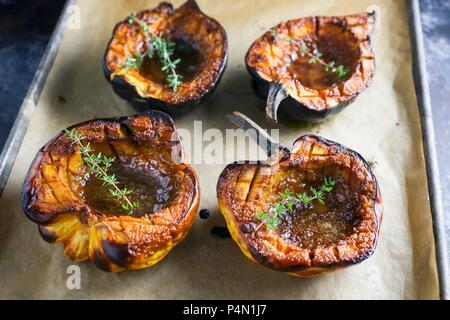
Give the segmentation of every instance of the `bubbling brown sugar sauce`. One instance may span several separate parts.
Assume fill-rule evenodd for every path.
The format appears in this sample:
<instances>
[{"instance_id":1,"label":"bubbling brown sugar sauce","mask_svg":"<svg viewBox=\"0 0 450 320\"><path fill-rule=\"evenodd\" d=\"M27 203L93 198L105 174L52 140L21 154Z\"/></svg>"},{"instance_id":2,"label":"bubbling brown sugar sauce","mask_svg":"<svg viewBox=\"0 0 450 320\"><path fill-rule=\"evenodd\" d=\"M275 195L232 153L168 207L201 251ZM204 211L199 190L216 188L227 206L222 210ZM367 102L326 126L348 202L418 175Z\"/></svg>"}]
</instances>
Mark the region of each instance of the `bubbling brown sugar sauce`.
<instances>
[{"instance_id":1,"label":"bubbling brown sugar sauce","mask_svg":"<svg viewBox=\"0 0 450 320\"><path fill-rule=\"evenodd\" d=\"M199 49L195 46L187 43L186 41L179 39L172 39L175 43L175 47L173 55L169 58L173 61L180 58L180 62L176 67L176 73L182 76L182 82L188 82L194 79L201 71L203 67L203 59ZM147 56L145 56L144 60L139 72L143 77L153 82L161 84L167 84L167 73L161 70L163 66L156 51L151 59Z\"/></svg>"},{"instance_id":2,"label":"bubbling brown sugar sauce","mask_svg":"<svg viewBox=\"0 0 450 320\"><path fill-rule=\"evenodd\" d=\"M177 174L173 173L169 174L163 171L156 161L157 160L145 161L138 157L121 157L120 159L116 158L113 164L108 170L108 175L115 174L119 182L118 188L127 188L133 190L128 196L130 200L139 202L139 207L133 210L131 216L136 217L140 217L146 214L155 213L168 206L171 201L175 198L179 182ZM83 190L83 197L90 208L107 215L127 215L127 213L122 207L123 200L119 201L110 194L109 189L113 189L111 185L103 185L101 181L92 174L88 174Z\"/></svg>"},{"instance_id":3,"label":"bubbling brown sugar sauce","mask_svg":"<svg viewBox=\"0 0 450 320\"><path fill-rule=\"evenodd\" d=\"M296 206L292 212L284 214L278 227L278 232L282 238L288 239L298 246L310 249L323 246L335 245L353 233L354 227L358 225L360 221L358 214L360 206L357 200L357 195L343 180L338 177L335 185L330 193L324 193L324 200L325 204L320 204L317 200L313 200L312 204L306 205L302 203ZM296 179L288 178L281 183L278 190L281 192L288 188L296 194L306 192L312 194L309 190L311 186L318 189L323 182L323 178L315 181L309 181L298 184L298 181L305 181ZM281 201L281 197L278 194L275 201Z\"/></svg>"}]
</instances>

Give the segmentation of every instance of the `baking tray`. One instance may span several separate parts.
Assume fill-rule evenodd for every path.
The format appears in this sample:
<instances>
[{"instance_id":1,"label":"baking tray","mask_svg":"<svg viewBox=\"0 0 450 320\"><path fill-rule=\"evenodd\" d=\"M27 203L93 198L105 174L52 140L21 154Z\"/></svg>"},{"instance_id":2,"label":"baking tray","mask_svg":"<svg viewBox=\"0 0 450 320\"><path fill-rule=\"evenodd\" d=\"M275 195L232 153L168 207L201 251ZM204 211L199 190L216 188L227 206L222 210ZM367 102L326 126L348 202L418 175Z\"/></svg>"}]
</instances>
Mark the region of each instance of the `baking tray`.
<instances>
[{"instance_id":1,"label":"baking tray","mask_svg":"<svg viewBox=\"0 0 450 320\"><path fill-rule=\"evenodd\" d=\"M421 122L424 152L428 182L429 195L433 224L437 265L439 277L441 299L450 299L449 265L445 229L445 225L436 149L435 137L426 68L419 4L418 0L407 1L409 12L410 29L413 57L414 81ZM74 0L68 0L65 5L36 73L25 97L4 147L0 155L0 197L5 186L27 129L32 115L39 99L40 95L57 54L62 37L66 27L65 21L72 12Z\"/></svg>"},{"instance_id":2,"label":"baking tray","mask_svg":"<svg viewBox=\"0 0 450 320\"><path fill-rule=\"evenodd\" d=\"M437 156L435 134L429 88L427 78L427 73L425 56L425 52L420 14L419 0L407 1L409 12L412 48L413 52L413 72L417 101L419 108L425 159L428 181L429 194L433 223L433 227L435 242L437 266L438 270L440 286L440 295L441 299L450 300L449 263L449 259L447 249L447 240L445 226L445 219L443 207L439 170Z\"/></svg>"}]
</instances>

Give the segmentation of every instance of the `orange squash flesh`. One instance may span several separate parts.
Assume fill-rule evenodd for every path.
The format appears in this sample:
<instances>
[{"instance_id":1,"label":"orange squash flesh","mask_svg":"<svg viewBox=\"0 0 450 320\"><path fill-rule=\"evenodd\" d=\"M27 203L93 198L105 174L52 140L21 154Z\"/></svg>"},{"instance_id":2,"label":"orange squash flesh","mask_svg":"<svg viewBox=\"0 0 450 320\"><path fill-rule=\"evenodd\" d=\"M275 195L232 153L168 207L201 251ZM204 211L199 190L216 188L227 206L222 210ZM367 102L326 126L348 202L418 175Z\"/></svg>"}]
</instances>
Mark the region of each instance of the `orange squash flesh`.
<instances>
[{"instance_id":1,"label":"orange squash flesh","mask_svg":"<svg viewBox=\"0 0 450 320\"><path fill-rule=\"evenodd\" d=\"M24 211L29 218L38 224L40 233L44 240L64 244L64 252L75 261L90 259L101 269L114 272L130 269L140 269L149 267L161 260L171 249L185 237L193 222L200 200L198 181L194 170L183 162L183 148L175 130L175 126L169 116L161 112L151 111L137 116L114 119L102 119L89 121L70 127L85 136L83 143L90 143L93 152L115 157L114 164L109 170L109 174L118 174L120 187L134 188L130 198L140 203L139 207L130 215L121 208L121 204L109 194L108 187L101 184L88 170L78 147L74 145L64 132L59 133L39 151L30 168L23 185L22 202Z\"/></svg>"},{"instance_id":2,"label":"orange squash flesh","mask_svg":"<svg viewBox=\"0 0 450 320\"><path fill-rule=\"evenodd\" d=\"M313 276L362 261L372 255L376 247L382 216L382 201L377 182L368 165L359 154L343 146L320 137L311 135L301 137L296 141L291 155L272 166L262 163L229 164L220 175L217 187L217 194L219 207L227 222L231 235L248 258L267 267L299 276ZM332 191L325 198L325 205L315 204L307 208L296 209L291 215L284 215L279 226L273 231L255 219L259 209L265 212L275 203L280 200L279 193L287 188L296 193L307 191L311 186L316 187L320 185L325 177L331 177L337 182Z\"/></svg>"},{"instance_id":3,"label":"orange squash flesh","mask_svg":"<svg viewBox=\"0 0 450 320\"><path fill-rule=\"evenodd\" d=\"M112 37L107 46L104 57L104 72L107 79L112 85L115 92L123 98L131 102L140 109L157 108L172 114L185 111L187 107L197 104L207 97L218 84L225 68L227 59L227 39L225 31L217 21L201 12L195 0L189 0L175 10L170 3L164 2L160 3L156 8L142 11L136 15L139 20L146 22L150 33L160 35L165 39L175 43L174 53L171 60L182 59L176 68L176 72L183 77L182 82L176 91L169 87L167 80L167 74L161 70L162 65L157 54L150 58L144 54L149 47L146 42L138 23L130 24L127 18L115 26ZM125 64L127 55L135 56L138 51L144 56L143 64L137 69L126 69Z\"/></svg>"},{"instance_id":4,"label":"orange squash flesh","mask_svg":"<svg viewBox=\"0 0 450 320\"><path fill-rule=\"evenodd\" d=\"M254 86L259 95L268 96L269 84L280 83L286 92L287 98L280 105L281 110L297 120L307 122L318 122L341 110L370 85L375 71L375 60L370 41L370 36L374 28L375 19L373 14L367 13L361 13L352 15L337 17L311 17L296 19L281 23L265 33L252 44L247 53L245 59L247 68L254 80ZM308 47L308 53L319 52L324 63L334 62L336 67L340 65L348 70L348 74L340 78L337 73L328 71L322 63L311 63L311 57L303 52L302 42Z\"/></svg>"}]
</instances>

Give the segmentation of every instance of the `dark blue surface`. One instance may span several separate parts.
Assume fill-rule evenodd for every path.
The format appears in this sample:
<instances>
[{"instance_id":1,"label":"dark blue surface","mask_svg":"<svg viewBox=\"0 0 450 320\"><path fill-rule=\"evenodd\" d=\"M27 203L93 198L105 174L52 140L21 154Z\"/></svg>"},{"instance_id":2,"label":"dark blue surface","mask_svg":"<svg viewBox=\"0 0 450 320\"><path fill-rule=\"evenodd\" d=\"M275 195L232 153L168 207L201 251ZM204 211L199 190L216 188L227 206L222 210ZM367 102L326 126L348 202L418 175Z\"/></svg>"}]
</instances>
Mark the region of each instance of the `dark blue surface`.
<instances>
[{"instance_id":1,"label":"dark blue surface","mask_svg":"<svg viewBox=\"0 0 450 320\"><path fill-rule=\"evenodd\" d=\"M61 0L0 0L0 129L0 149L3 147L12 125L47 44L52 31L65 1ZM450 0L420 0L421 14L425 42L429 83L431 91L431 99L438 146L438 155L444 204L444 210L447 216L447 237L450 249L450 193L450 139Z\"/></svg>"},{"instance_id":2,"label":"dark blue surface","mask_svg":"<svg viewBox=\"0 0 450 320\"><path fill-rule=\"evenodd\" d=\"M420 0L422 26L424 35L427 67L428 75L428 81L430 88L433 117L435 127L437 147L444 211L446 215L446 223L448 250L450 253L450 147L450 0Z\"/></svg>"},{"instance_id":3,"label":"dark blue surface","mask_svg":"<svg viewBox=\"0 0 450 320\"><path fill-rule=\"evenodd\" d=\"M47 45L55 24L64 4L65 0L42 0L38 1L24 0L0 0L0 150L2 149L29 86Z\"/></svg>"}]
</instances>

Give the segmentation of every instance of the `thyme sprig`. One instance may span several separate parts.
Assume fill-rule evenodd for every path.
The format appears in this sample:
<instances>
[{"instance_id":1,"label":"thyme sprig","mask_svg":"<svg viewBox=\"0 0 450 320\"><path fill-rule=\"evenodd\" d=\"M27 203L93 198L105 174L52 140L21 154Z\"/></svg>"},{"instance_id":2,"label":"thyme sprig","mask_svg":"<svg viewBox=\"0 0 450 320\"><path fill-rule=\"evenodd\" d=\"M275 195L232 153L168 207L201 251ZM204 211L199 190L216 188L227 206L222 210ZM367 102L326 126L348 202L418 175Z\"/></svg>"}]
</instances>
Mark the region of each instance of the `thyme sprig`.
<instances>
[{"instance_id":1,"label":"thyme sprig","mask_svg":"<svg viewBox=\"0 0 450 320\"><path fill-rule=\"evenodd\" d=\"M120 202L123 209L127 211L128 214L132 214L133 210L139 207L139 202L131 201L128 196L134 191L125 187L120 189L118 186L119 182L117 178L114 174L108 174L108 170L114 162L115 158L106 156L101 153L95 153L94 154L89 142L83 145L82 141L86 138L80 133L75 131L75 129L69 130L65 128L65 132L73 145L78 145L83 160L87 167L89 172L91 173L105 185L111 186L108 190L115 199Z\"/></svg>"},{"instance_id":2,"label":"thyme sprig","mask_svg":"<svg viewBox=\"0 0 450 320\"><path fill-rule=\"evenodd\" d=\"M135 52L134 56L130 54L127 55L123 66L127 71L131 69L138 69L142 64L146 55L150 59L154 57L155 53L157 54L162 64L161 70L167 74L166 80L170 88L175 92L176 92L182 80L182 76L176 73L176 67L181 61L181 59L172 60L172 56L175 48L175 43L164 38L162 33L156 34L150 31L147 22L141 19L137 18L136 14L132 13L127 20L128 24L133 24L137 23L139 25L140 31L143 35L148 48L144 53L139 51Z\"/></svg>"},{"instance_id":3,"label":"thyme sprig","mask_svg":"<svg viewBox=\"0 0 450 320\"><path fill-rule=\"evenodd\" d=\"M342 65L336 65L335 61L326 62L321 58L323 54L319 52L317 48L316 48L311 52L309 48L303 40L300 40L301 49L300 53L302 57L307 56L311 59L307 62L311 64L318 63L319 63L324 66L326 71L329 72L336 73L339 78L344 78L350 71L347 69Z\"/></svg>"},{"instance_id":4,"label":"thyme sprig","mask_svg":"<svg viewBox=\"0 0 450 320\"><path fill-rule=\"evenodd\" d=\"M270 208L268 214L260 209L259 209L255 217L260 223L255 229L255 232L264 225L271 230L275 230L280 223L280 218L286 214L291 214L296 206L302 203L309 205L311 205L315 199L321 204L325 204L325 193L331 192L336 182L330 177L324 177L324 183L318 188L310 187L310 195L307 192L295 194L287 188L283 192L278 194L282 200Z\"/></svg>"},{"instance_id":5,"label":"thyme sprig","mask_svg":"<svg viewBox=\"0 0 450 320\"><path fill-rule=\"evenodd\" d=\"M336 65L335 61L326 62L326 61L322 59L323 54L316 48L312 50L307 45L304 40L300 40L300 53L302 57L306 56L310 58L308 61L309 64L313 64L318 63L324 66L326 71L329 72L336 73L339 78L343 78L349 74L350 70L346 69L343 65ZM292 37L288 36L285 38L285 42L291 43L293 41Z\"/></svg>"},{"instance_id":6,"label":"thyme sprig","mask_svg":"<svg viewBox=\"0 0 450 320\"><path fill-rule=\"evenodd\" d=\"M129 54L128 54L125 59L125 61L123 65L125 68L127 72L132 69L138 69L142 64L142 58L140 57L140 53L138 56L136 53L136 58Z\"/></svg>"}]
</instances>

